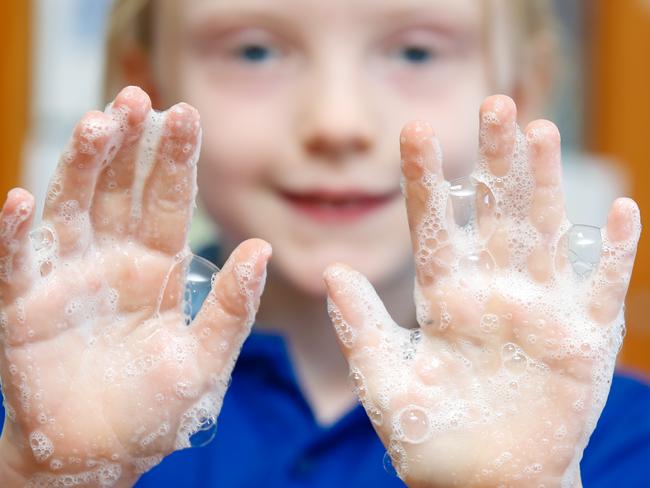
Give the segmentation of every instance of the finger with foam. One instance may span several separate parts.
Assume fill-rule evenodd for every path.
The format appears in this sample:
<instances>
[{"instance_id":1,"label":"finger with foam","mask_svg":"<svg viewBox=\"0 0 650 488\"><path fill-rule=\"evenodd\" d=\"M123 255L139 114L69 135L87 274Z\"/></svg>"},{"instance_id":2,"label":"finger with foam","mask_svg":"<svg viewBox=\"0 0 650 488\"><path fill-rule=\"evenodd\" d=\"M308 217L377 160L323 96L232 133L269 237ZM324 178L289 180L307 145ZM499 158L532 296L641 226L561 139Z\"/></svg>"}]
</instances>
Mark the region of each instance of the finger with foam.
<instances>
[{"instance_id":1,"label":"finger with foam","mask_svg":"<svg viewBox=\"0 0 650 488\"><path fill-rule=\"evenodd\" d=\"M119 146L114 157L103 170L99 178L92 205L91 212L92 225L95 232L109 240L118 237L125 237L131 230L129 222L131 218L132 192L142 137L151 107L151 102L147 94L138 87L126 87L117 96L114 102L108 107L106 112L119 127L119 131L123 134L123 141Z\"/></svg>"},{"instance_id":2,"label":"finger with foam","mask_svg":"<svg viewBox=\"0 0 650 488\"><path fill-rule=\"evenodd\" d=\"M442 154L439 143L430 125L416 121L406 125L400 134L400 147L402 162L403 188L406 204L412 244L415 257L416 275L419 282L422 286L430 285L438 276L447 272L448 263L453 259L454 250L450 243L451 224L453 220L452 210L448 203L449 197L449 184L444 179L442 172Z\"/></svg>"},{"instance_id":3,"label":"finger with foam","mask_svg":"<svg viewBox=\"0 0 650 488\"><path fill-rule=\"evenodd\" d=\"M97 181L102 170L114 156L122 137L119 127L111 117L101 112L88 112L77 125L67 148L63 153L55 174L50 183L43 213L43 221L52 226L57 235L58 251L60 255L76 252L84 252L92 238L89 211L93 198Z\"/></svg>"}]
</instances>

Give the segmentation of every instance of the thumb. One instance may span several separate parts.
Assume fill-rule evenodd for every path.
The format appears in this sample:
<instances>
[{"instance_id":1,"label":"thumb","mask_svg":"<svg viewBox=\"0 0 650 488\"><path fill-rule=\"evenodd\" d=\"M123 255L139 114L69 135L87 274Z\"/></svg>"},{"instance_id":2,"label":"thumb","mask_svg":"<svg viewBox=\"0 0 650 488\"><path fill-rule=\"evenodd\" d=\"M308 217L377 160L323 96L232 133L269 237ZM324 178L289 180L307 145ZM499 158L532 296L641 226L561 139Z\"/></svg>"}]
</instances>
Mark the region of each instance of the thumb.
<instances>
[{"instance_id":1,"label":"thumb","mask_svg":"<svg viewBox=\"0 0 650 488\"><path fill-rule=\"evenodd\" d=\"M258 239L252 239L244 242L235 249L220 272L214 277L211 291L193 322L191 326L201 345L202 362L213 373L229 375L243 342L248 336L256 315L266 278L266 264L272 253L270 244Z\"/></svg>"},{"instance_id":2,"label":"thumb","mask_svg":"<svg viewBox=\"0 0 650 488\"><path fill-rule=\"evenodd\" d=\"M350 376L356 393L363 405L370 419L377 425L382 423L384 405L377 395L384 378L389 376L387 370L392 368L391 358L400 357L401 344L408 342L409 332L396 324L389 315L379 297L372 286L362 274L344 265L337 264L329 267L324 273L324 277L328 291L328 311L336 331L342 351L350 367Z\"/></svg>"}]
</instances>

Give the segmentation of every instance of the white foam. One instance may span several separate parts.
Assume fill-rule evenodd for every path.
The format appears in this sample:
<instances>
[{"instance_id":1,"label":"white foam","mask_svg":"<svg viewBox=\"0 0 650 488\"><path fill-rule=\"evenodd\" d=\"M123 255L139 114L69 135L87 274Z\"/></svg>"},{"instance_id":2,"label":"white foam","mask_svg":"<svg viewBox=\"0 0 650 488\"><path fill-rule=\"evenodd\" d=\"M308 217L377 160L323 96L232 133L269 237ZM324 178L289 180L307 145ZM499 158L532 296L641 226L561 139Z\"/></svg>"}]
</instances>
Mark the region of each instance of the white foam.
<instances>
[{"instance_id":1,"label":"white foam","mask_svg":"<svg viewBox=\"0 0 650 488\"><path fill-rule=\"evenodd\" d=\"M181 417L174 447L176 449L182 449L191 447L190 438L192 435L200 430L202 425L208 420L215 422L220 409L225 391L217 392L211 391L206 393L195 403L187 410L183 414Z\"/></svg>"},{"instance_id":2,"label":"white foam","mask_svg":"<svg viewBox=\"0 0 650 488\"><path fill-rule=\"evenodd\" d=\"M327 309L330 319L341 342L344 346L349 347L354 344L356 337L356 331L344 319L339 309L332 300L328 296L327 303Z\"/></svg>"},{"instance_id":3,"label":"white foam","mask_svg":"<svg viewBox=\"0 0 650 488\"><path fill-rule=\"evenodd\" d=\"M138 474L142 474L150 470L161 462L164 457L160 454L158 455L150 456L138 458L135 459L135 472Z\"/></svg>"},{"instance_id":4,"label":"white foam","mask_svg":"<svg viewBox=\"0 0 650 488\"><path fill-rule=\"evenodd\" d=\"M33 431L29 436L30 447L37 462L41 463L47 460L54 452L54 447L51 440L41 431Z\"/></svg>"},{"instance_id":5,"label":"white foam","mask_svg":"<svg viewBox=\"0 0 650 488\"><path fill-rule=\"evenodd\" d=\"M164 124L167 117L166 113L160 113L152 110L149 113L145 122L143 137L141 138L136 159L135 173L133 186L131 192L133 205L132 206L132 214L131 225L135 228L139 223L141 218L145 184L148 180L155 165L157 153L163 131Z\"/></svg>"},{"instance_id":6,"label":"white foam","mask_svg":"<svg viewBox=\"0 0 650 488\"><path fill-rule=\"evenodd\" d=\"M122 467L118 464L101 460L90 464L95 465L94 469L71 474L61 474L39 473L34 476L27 482L26 487L31 488L61 488L98 485L103 488L109 488L116 485L122 475Z\"/></svg>"}]
</instances>

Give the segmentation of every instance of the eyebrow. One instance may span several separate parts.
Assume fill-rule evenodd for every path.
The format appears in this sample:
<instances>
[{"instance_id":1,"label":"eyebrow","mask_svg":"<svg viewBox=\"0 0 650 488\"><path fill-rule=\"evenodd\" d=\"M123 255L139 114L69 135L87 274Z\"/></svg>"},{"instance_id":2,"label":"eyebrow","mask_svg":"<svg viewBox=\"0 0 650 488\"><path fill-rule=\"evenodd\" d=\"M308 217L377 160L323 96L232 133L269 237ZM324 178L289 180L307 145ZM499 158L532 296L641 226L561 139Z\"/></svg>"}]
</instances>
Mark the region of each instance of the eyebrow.
<instances>
[{"instance_id":1,"label":"eyebrow","mask_svg":"<svg viewBox=\"0 0 650 488\"><path fill-rule=\"evenodd\" d=\"M436 25L444 29L446 27L450 29L459 28L480 28L482 21L479 8L473 11L468 8L466 3L454 1L418 0L400 0L397 6L395 1L383 2L379 0L373 6L373 20L378 23L386 21L390 23L411 22Z\"/></svg>"},{"instance_id":2,"label":"eyebrow","mask_svg":"<svg viewBox=\"0 0 650 488\"><path fill-rule=\"evenodd\" d=\"M479 16L473 15L472 5L477 1L471 2L460 0L353 0L358 7L365 9L371 21L387 17L408 17L417 14L426 14L431 17L437 18L441 23L445 22L467 24L467 17L475 17L477 22L468 22L474 24L480 22ZM206 16L235 17L250 15L273 18L282 17L287 17L287 5L283 2L265 1L261 4L260 0L222 0L218 1L189 2L190 20L202 19ZM296 1L296 6L301 7L307 5L302 1ZM299 13L295 11L289 15L299 17Z\"/></svg>"},{"instance_id":3,"label":"eyebrow","mask_svg":"<svg viewBox=\"0 0 650 488\"><path fill-rule=\"evenodd\" d=\"M207 28L210 26L228 24L253 20L263 23L273 23L289 28L287 16L285 10L280 9L272 1L267 5L247 4L245 0L241 0L235 3L225 2L205 2L194 8L190 8L190 12L186 17L187 23L194 28Z\"/></svg>"},{"instance_id":4,"label":"eyebrow","mask_svg":"<svg viewBox=\"0 0 650 488\"><path fill-rule=\"evenodd\" d=\"M480 14L481 10L475 2L458 0L353 0L359 8L356 12L357 18L347 18L353 23L363 22L377 32L403 27L418 27L435 30L443 35L460 36L468 42L481 36L483 22ZM252 0L221 1L211 1L191 2L186 17L186 25L194 33L208 33L213 29L252 22L260 24L260 27L272 27L281 30L287 39L299 40L304 34L302 21L304 14L300 8L288 10L289 4L284 2ZM296 1L297 6L306 6L307 2L318 0ZM328 4L321 4L319 0L318 8L328 8ZM325 10L322 16L326 17Z\"/></svg>"}]
</instances>

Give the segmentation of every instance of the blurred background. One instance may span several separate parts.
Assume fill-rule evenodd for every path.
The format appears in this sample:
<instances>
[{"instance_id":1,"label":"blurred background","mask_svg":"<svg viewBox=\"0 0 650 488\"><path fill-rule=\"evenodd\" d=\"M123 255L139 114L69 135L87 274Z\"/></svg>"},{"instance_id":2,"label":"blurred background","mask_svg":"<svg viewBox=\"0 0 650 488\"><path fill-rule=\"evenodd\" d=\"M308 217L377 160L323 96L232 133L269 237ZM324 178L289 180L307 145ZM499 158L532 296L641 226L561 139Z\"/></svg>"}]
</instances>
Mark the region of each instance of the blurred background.
<instances>
[{"instance_id":1,"label":"blurred background","mask_svg":"<svg viewBox=\"0 0 650 488\"><path fill-rule=\"evenodd\" d=\"M565 173L569 218L576 223L602 226L610 203L617 195L630 195L639 202L643 216L650 213L650 106L650 0L547 0L555 2L562 25L562 53L564 57L556 97L545 115L558 123L563 136ZM19 184L33 192L41 205L49 177L76 121L86 111L102 107L101 94L105 26L110 0L10 0L0 2L0 105L4 116L0 119L0 196ZM621 367L650 375L650 236L643 235L627 304L628 333L620 361ZM192 243L197 246L209 239L213 231L199 213L191 234Z\"/></svg>"}]
</instances>

